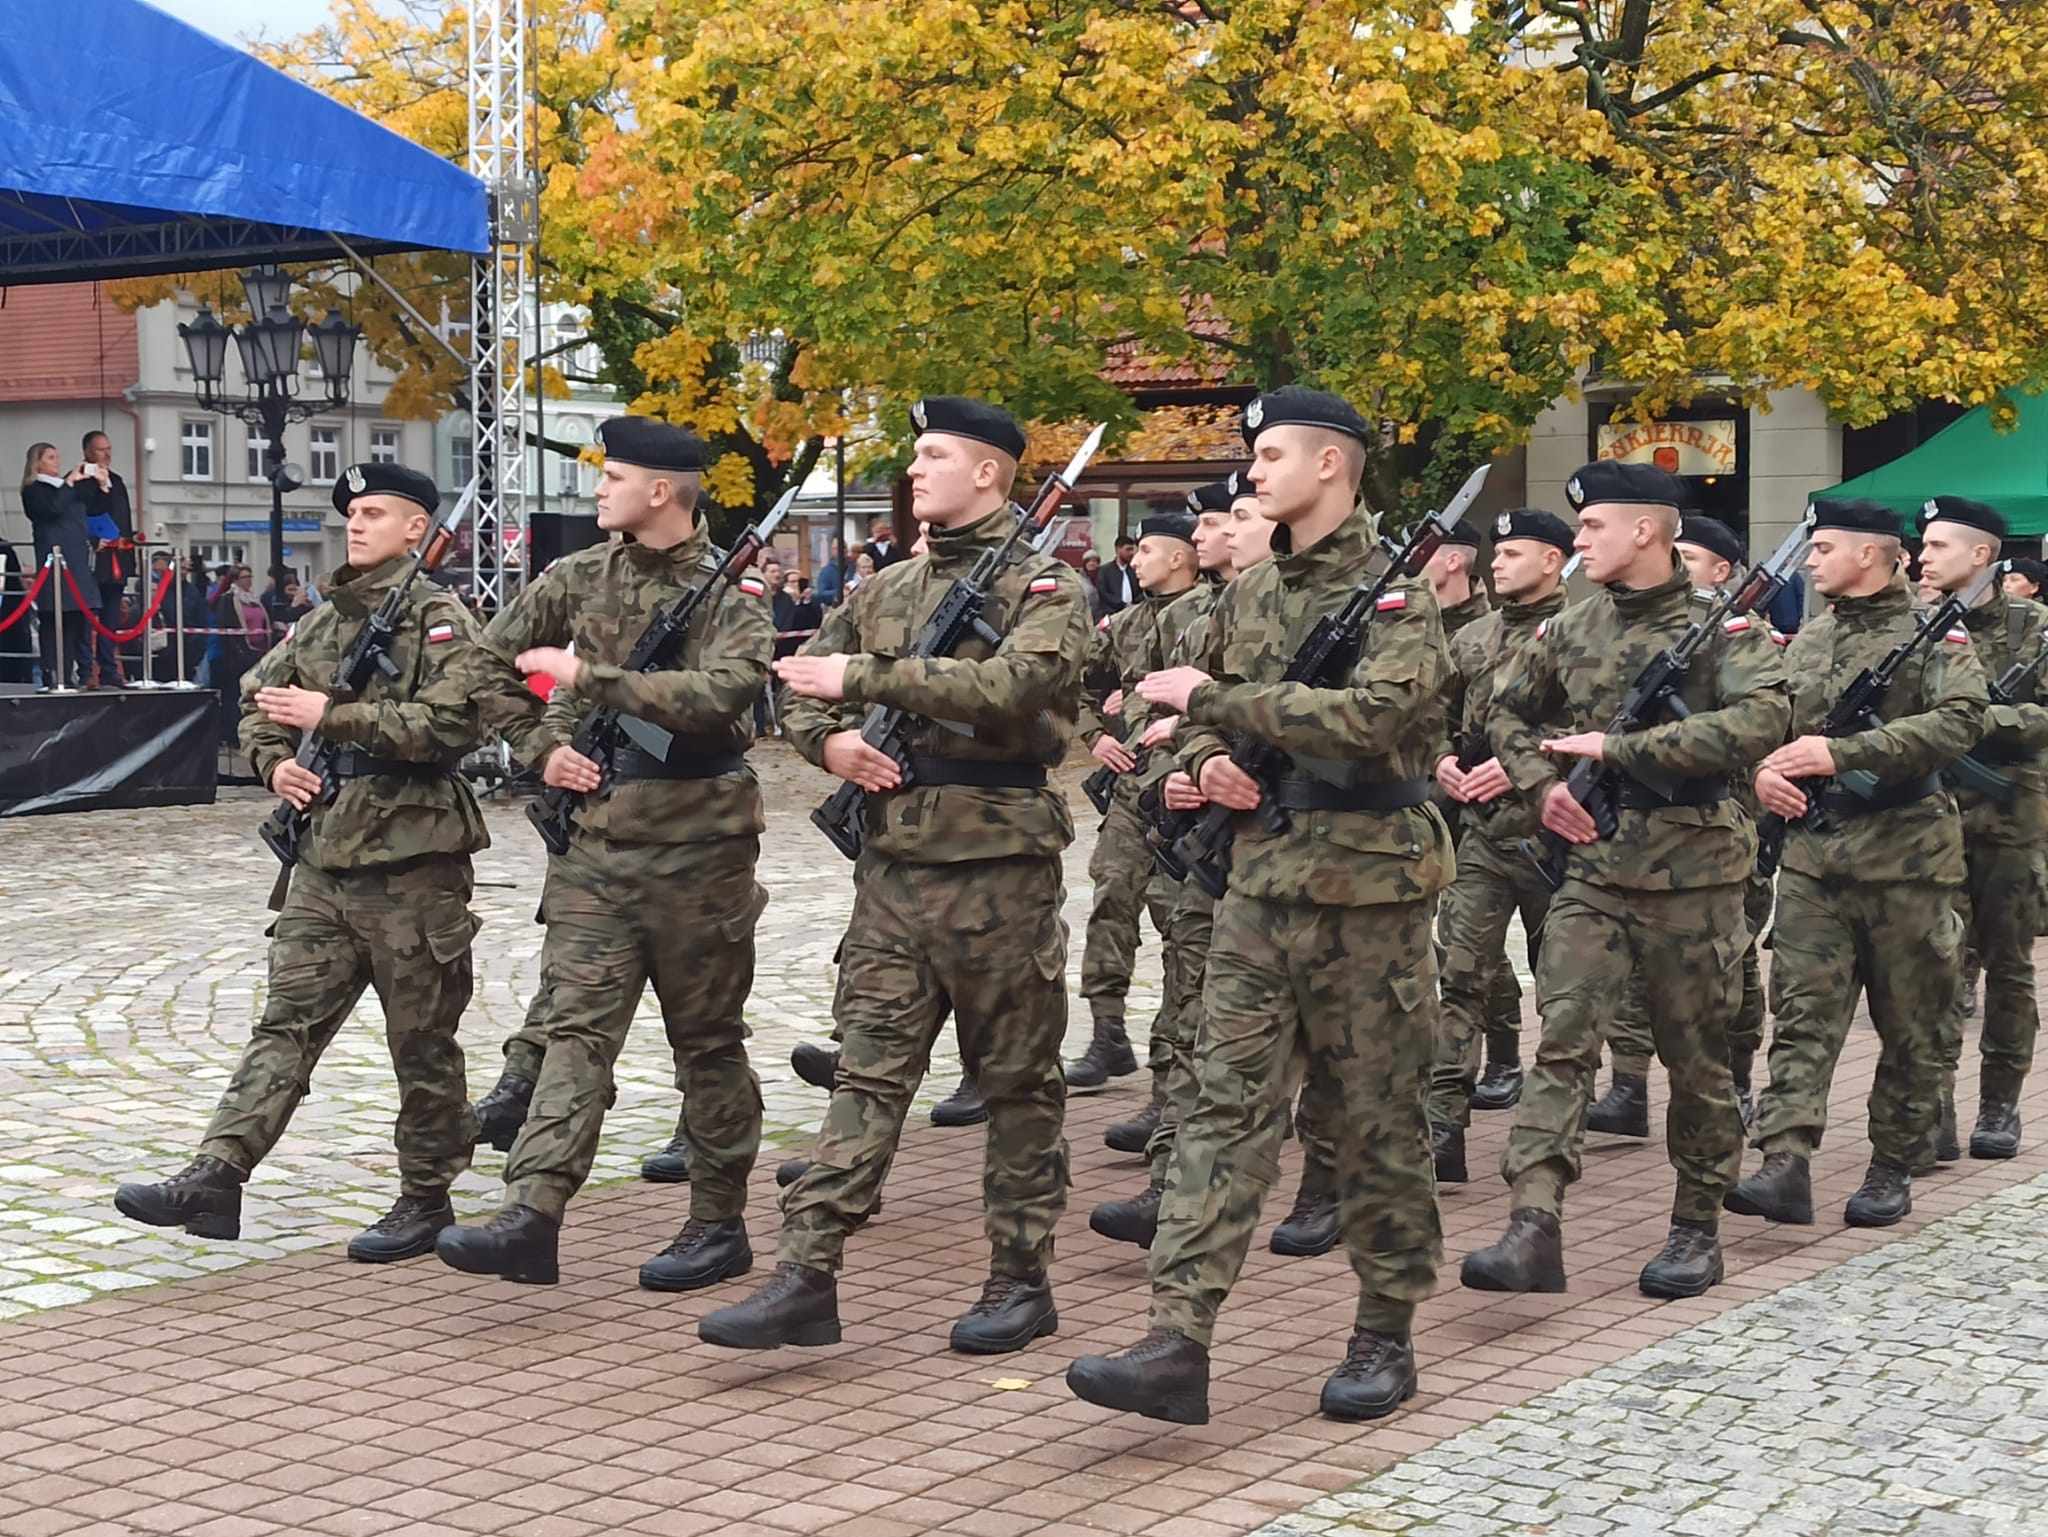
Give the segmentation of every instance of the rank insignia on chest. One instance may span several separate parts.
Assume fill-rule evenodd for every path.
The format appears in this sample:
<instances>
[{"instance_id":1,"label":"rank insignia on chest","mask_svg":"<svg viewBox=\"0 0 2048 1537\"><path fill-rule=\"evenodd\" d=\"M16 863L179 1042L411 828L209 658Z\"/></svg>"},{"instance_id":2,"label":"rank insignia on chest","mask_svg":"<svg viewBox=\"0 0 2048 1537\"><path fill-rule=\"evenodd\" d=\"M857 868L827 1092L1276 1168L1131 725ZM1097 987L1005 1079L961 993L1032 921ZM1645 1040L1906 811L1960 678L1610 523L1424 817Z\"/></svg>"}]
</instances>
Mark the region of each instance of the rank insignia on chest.
<instances>
[{"instance_id":1,"label":"rank insignia on chest","mask_svg":"<svg viewBox=\"0 0 2048 1537\"><path fill-rule=\"evenodd\" d=\"M765 583L757 576L750 574L742 577L737 585L740 591L749 596L758 598L764 596L766 592Z\"/></svg>"},{"instance_id":2,"label":"rank insignia on chest","mask_svg":"<svg viewBox=\"0 0 2048 1537\"><path fill-rule=\"evenodd\" d=\"M1950 628L1944 635L1944 642L1952 644L1968 644L1970 639L1968 631L1960 626Z\"/></svg>"},{"instance_id":3,"label":"rank insignia on chest","mask_svg":"<svg viewBox=\"0 0 2048 1537\"><path fill-rule=\"evenodd\" d=\"M1058 589L1058 579L1049 575L1033 579L1028 586L1028 592L1033 595L1045 595L1055 593Z\"/></svg>"},{"instance_id":4,"label":"rank insignia on chest","mask_svg":"<svg viewBox=\"0 0 2048 1537\"><path fill-rule=\"evenodd\" d=\"M1407 603L1407 596L1403 593L1390 593L1378 599L1375 607L1378 614L1405 610Z\"/></svg>"},{"instance_id":5,"label":"rank insignia on chest","mask_svg":"<svg viewBox=\"0 0 2048 1537\"><path fill-rule=\"evenodd\" d=\"M425 632L426 643L435 644L447 642L455 638L456 628L453 623L445 622L431 625Z\"/></svg>"}]
</instances>

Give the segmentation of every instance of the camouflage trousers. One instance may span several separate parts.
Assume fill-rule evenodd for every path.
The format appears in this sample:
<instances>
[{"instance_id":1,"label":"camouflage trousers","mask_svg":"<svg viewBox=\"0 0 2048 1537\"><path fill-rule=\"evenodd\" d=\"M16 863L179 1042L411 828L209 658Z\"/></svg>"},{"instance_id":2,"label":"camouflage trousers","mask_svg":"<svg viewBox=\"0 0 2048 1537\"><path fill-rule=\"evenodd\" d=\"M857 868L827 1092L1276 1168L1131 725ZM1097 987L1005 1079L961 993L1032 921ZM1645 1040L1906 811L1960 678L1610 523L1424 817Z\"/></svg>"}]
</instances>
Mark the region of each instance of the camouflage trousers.
<instances>
[{"instance_id":1,"label":"camouflage trousers","mask_svg":"<svg viewBox=\"0 0 2048 1537\"><path fill-rule=\"evenodd\" d=\"M1765 992L1761 971L1760 950L1774 910L1775 891L1772 878L1753 872L1744 886L1744 915L1751 937L1742 957L1741 1002L1728 1034L1728 1050L1732 1075L1739 1086L1751 1082L1752 1066L1764 1042Z\"/></svg>"},{"instance_id":2,"label":"camouflage trousers","mask_svg":"<svg viewBox=\"0 0 2048 1537\"><path fill-rule=\"evenodd\" d=\"M1196 1054L1202 1019L1201 996L1213 934L1216 901L1192 879L1180 884L1166 927L1164 972L1169 991L1153 1034L1155 1057L1162 1037L1168 1042L1166 1072L1154 1078L1161 1105L1161 1121L1147 1142L1146 1153L1153 1183L1163 1187L1175 1135L1193 1104L1196 1092ZM1170 1019L1171 1029L1160 1028Z\"/></svg>"},{"instance_id":3,"label":"camouflage trousers","mask_svg":"<svg viewBox=\"0 0 2048 1537\"><path fill-rule=\"evenodd\" d=\"M1669 1073L1671 1097L1666 1120L1667 1151L1677 1173L1674 1219L1717 1221L1722 1196L1739 1175L1743 1135L1727 1058L1727 1029L1740 1004L1741 954L1748 940L1741 885L1674 891L1623 890L1568 878L1550 903L1536 974L1542 1033L1502 1160L1503 1177L1513 1188L1513 1205L1561 1214L1564 1188L1580 1175L1584 1123L1606 1018L1637 977L1659 1057Z\"/></svg>"},{"instance_id":4,"label":"camouflage trousers","mask_svg":"<svg viewBox=\"0 0 2048 1537\"><path fill-rule=\"evenodd\" d=\"M744 1213L747 1181L759 1152L762 1106L760 1087L748 1061L743 1010L754 978L754 928L768 896L754 879L759 839L750 835L689 844L625 844L578 830L567 853L551 858L542 904L546 927L537 1004L544 1005L545 1052L527 1118L505 1164L506 1204L525 1204L560 1220L592 1168L605 1114L617 1096L613 1070L644 992L651 982L690 1111L683 1129L690 1153L690 1215L706 1221L730 1220Z\"/></svg>"},{"instance_id":5,"label":"camouflage trousers","mask_svg":"<svg viewBox=\"0 0 2048 1537\"><path fill-rule=\"evenodd\" d=\"M919 865L867 850L855 865L855 902L843 948L834 1012L842 1035L839 1077L806 1173L784 1192L780 1259L819 1269L838 1270L847 1236L872 1208L893 1159L907 1113L950 1003L965 1067L975 1078L988 1108L982 1192L992 1271L1019 1276L1041 1274L1052 1260L1055 1226L1066 1205L1068 1154L1063 1132L1065 1089L1058 1056L1067 1025L1066 952L1060 864L1054 857L1021 857Z\"/></svg>"},{"instance_id":6,"label":"camouflage trousers","mask_svg":"<svg viewBox=\"0 0 2048 1537\"><path fill-rule=\"evenodd\" d=\"M1240 1272L1268 1189L1277 1175L1286 1097L1303 1066L1330 1096L1340 1226L1359 1285L1358 1326L1405 1334L1416 1306L1432 1289L1443 1246L1422 1093L1431 1052L1430 1003L1435 984L1429 902L1340 907L1268 901L1231 892L1218 904L1204 990L1195 1100L1175 1142L1150 1263L1153 1327L1176 1329L1207 1345L1219 1310Z\"/></svg>"},{"instance_id":7,"label":"camouflage trousers","mask_svg":"<svg viewBox=\"0 0 2048 1537\"><path fill-rule=\"evenodd\" d=\"M272 928L266 1006L206 1132L200 1152L252 1172L281 1137L310 1084L314 1068L367 987L377 993L399 1091L395 1137L403 1192L414 1195L443 1190L469 1165L478 1127L467 1103L464 1057L456 1031L473 989L471 942L479 926L467 907L473 884L468 856L435 856L402 865L336 874L301 865L295 870L286 903Z\"/></svg>"},{"instance_id":8,"label":"camouflage trousers","mask_svg":"<svg viewBox=\"0 0 2048 1537\"><path fill-rule=\"evenodd\" d=\"M537 1081L545 1057L550 1006L546 989L542 986L536 990L520 1026L505 1042L502 1049L505 1073Z\"/></svg>"},{"instance_id":9,"label":"camouflage trousers","mask_svg":"<svg viewBox=\"0 0 2048 1537\"><path fill-rule=\"evenodd\" d=\"M1790 1151L1809 1156L1821 1146L1832 1079L1860 993L1866 995L1881 1048L1869 1100L1868 1135L1876 1157L1900 1167L1913 1168L1939 1117L1942 1022L1953 1017L1961 926L1953 907L1954 889L1923 882L1825 881L1790 869L1781 873L1771 983L1774 1026L1769 1055L1769 1083L1759 1101L1753 1144L1766 1152Z\"/></svg>"},{"instance_id":10,"label":"camouflage trousers","mask_svg":"<svg viewBox=\"0 0 2048 1537\"><path fill-rule=\"evenodd\" d=\"M1149 913L1155 931L1164 937L1179 888L1158 870L1144 835L1144 819L1137 809L1135 788L1124 775L1100 828L1088 866L1094 900L1086 929L1080 991L1095 1015L1122 1019L1140 936L1140 912ZM1162 1077L1170 1068L1171 1049L1154 1042L1150 1065ZM1171 1033L1171 1007L1164 1007L1155 1023L1155 1036L1162 1027ZM1167 978L1167 992L1170 999L1175 985Z\"/></svg>"},{"instance_id":11,"label":"camouflage trousers","mask_svg":"<svg viewBox=\"0 0 2048 1537\"><path fill-rule=\"evenodd\" d=\"M1955 907L1966 926L1966 940L1983 967L1983 1021L1980 1037L1980 1103L2015 1104L2032 1063L2039 1024L2033 945L2043 923L2036 851L1965 839L1966 882L1955 895ZM1952 1086L1962 1060L1964 1021L1960 987L1940 1036L1945 1083Z\"/></svg>"}]
</instances>

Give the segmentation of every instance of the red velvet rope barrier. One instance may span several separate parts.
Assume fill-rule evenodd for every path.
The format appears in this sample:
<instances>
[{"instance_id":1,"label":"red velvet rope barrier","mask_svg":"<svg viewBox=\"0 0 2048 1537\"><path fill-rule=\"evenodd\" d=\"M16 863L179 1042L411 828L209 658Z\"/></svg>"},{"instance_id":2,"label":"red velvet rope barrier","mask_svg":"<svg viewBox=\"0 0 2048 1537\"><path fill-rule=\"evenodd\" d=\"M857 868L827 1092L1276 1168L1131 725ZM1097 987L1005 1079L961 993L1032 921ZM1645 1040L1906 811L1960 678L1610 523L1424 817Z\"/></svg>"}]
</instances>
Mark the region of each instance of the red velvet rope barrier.
<instances>
[{"instance_id":1,"label":"red velvet rope barrier","mask_svg":"<svg viewBox=\"0 0 2048 1537\"><path fill-rule=\"evenodd\" d=\"M66 568L63 574L66 583L77 602L81 613L93 631L117 645L124 644L141 636L148 628L161 607L172 585L174 571L167 568L153 602L136 624L126 630L116 631L104 625L93 611L79 587L71 570Z\"/></svg>"},{"instance_id":2,"label":"red velvet rope barrier","mask_svg":"<svg viewBox=\"0 0 2048 1537\"><path fill-rule=\"evenodd\" d=\"M13 613L0 620L0 632L5 632L27 615L50 574L50 567L46 564L38 573L36 579L24 593L20 604Z\"/></svg>"}]
</instances>

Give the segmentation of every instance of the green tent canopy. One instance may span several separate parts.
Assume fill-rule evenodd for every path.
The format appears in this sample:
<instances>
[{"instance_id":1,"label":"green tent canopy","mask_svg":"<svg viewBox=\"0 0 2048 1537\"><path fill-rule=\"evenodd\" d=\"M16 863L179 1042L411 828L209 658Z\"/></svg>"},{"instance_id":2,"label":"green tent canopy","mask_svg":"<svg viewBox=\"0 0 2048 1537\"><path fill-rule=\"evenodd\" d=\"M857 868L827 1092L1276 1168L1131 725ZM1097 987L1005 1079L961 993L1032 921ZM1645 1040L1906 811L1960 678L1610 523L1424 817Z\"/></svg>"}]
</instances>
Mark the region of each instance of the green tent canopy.
<instances>
[{"instance_id":1,"label":"green tent canopy","mask_svg":"<svg viewBox=\"0 0 2048 1537\"><path fill-rule=\"evenodd\" d=\"M1988 406L1975 408L1902 457L1875 470L1814 495L1821 499L1871 498L1898 511L1912 530L1924 503L1934 495L1959 495L1989 503L2003 514L2013 535L2048 534L2048 395L2014 395L2020 419L2013 431L1995 431Z\"/></svg>"}]
</instances>

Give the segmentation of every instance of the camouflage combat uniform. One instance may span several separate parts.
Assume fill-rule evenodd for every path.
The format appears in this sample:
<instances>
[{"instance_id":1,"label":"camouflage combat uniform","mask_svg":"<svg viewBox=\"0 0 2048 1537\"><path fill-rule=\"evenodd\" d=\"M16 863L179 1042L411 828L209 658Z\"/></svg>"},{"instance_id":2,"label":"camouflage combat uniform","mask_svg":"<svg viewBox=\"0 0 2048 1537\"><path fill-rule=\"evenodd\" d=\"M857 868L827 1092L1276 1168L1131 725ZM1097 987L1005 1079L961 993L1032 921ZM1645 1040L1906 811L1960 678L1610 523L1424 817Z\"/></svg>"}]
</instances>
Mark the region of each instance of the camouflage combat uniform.
<instances>
[{"instance_id":1,"label":"camouflage combat uniform","mask_svg":"<svg viewBox=\"0 0 2048 1537\"><path fill-rule=\"evenodd\" d=\"M658 613L710 578L718 559L702 524L682 543L661 551L622 535L557 561L491 623L484 638L495 676L484 706L519 758L538 766L592 708L613 707L675 734L665 765L634 750L620 756L613 781L578 806L568 852L551 856L540 911L547 928L536 1009L546 1045L528 1116L506 1162L507 1204L530 1207L558 1221L592 1166L605 1113L615 1098L614 1065L646 985L653 985L688 1108L691 1217L713 1223L739 1218L759 1144L762 1097L746 1054L743 1009L754 977L754 927L768 896L754 879L763 814L757 781L745 762L747 713L764 685L772 644L769 610L753 578L700 609L674 666L645 674L619 667ZM557 688L544 708L526 688L513 660L526 648L572 644L585 667L577 688Z\"/></svg>"},{"instance_id":2,"label":"camouflage combat uniform","mask_svg":"<svg viewBox=\"0 0 2048 1537\"><path fill-rule=\"evenodd\" d=\"M1673 1220L1712 1227L1741 1163L1742 1130L1727 1060L1726 1031L1740 1004L1741 955L1748 939L1742 892L1757 855L1754 827L1718 777L1741 772L1782 740L1790 709L1781 655L1760 620L1735 619L1706 643L1680 692L1692 716L1606 740L1605 762L1624 776L1637 763L1683 778L1679 795L1698 804L1622 806L1615 836L1568 850L1564 886L1550 899L1537 978L1543 1032L1502 1161L1515 1208L1561 1214L1564 1187L1579 1176L1583 1124L1605 1019L1634 976L1639 978L1657 1050L1671 1078L1666 1147L1678 1174ZM1544 755L1537 746L1560 718L1576 730L1603 730L1643 667L1709 609L1674 553L1670 578L1644 591L1611 586L1549 619L1506 663L1495 686L1492 737L1509 776L1534 810L1570 763Z\"/></svg>"},{"instance_id":3,"label":"camouflage combat uniform","mask_svg":"<svg viewBox=\"0 0 2048 1537\"><path fill-rule=\"evenodd\" d=\"M1986 698L1982 668L1961 631L1920 650L1895 679L1879 708L1885 725L1836 739L1830 747L1839 772L1862 770L1879 776L1900 803L1865 812L1846 790L1823 791L1824 826L1790 825L1783 846L1773 944L1770 1082L1760 1099L1754 1142L1761 1150L1810 1156L1821 1144L1831 1081L1861 990L1883 1047L1869 1099L1869 1136L1877 1159L1910 1170L1939 1113L1939 1041L1957 991L1960 930L1953 897L1963 878L1962 832L1954 802L1930 775L1970 747L1982 730ZM1793 637L1784 658L1795 695L1791 736L1813 733L1839 693L1915 629L1915 614L1903 575L1876 595L1837 598ZM1813 794L1819 781L1794 781Z\"/></svg>"},{"instance_id":4,"label":"camouflage combat uniform","mask_svg":"<svg viewBox=\"0 0 2048 1537\"><path fill-rule=\"evenodd\" d=\"M396 1138L404 1194L438 1195L468 1166L475 1135L457 1029L472 992L471 854L490 843L476 801L453 767L477 738L471 698L478 654L475 626L455 597L421 580L410 591L390 653L397 678L374 674L359 699L330 702L317 729L346 752L333 802L315 806L286 902L273 927L265 1009L205 1135L200 1152L248 1173L269 1153L308 1089L314 1068L366 987L377 992L400 1091ZM398 557L364 573L345 566L321 585L327 597L242 679L241 741L260 781L297 750L300 733L270 722L252 704L258 688L293 686L329 692L341 655L410 564Z\"/></svg>"},{"instance_id":5,"label":"camouflage combat uniform","mask_svg":"<svg viewBox=\"0 0 2048 1537\"><path fill-rule=\"evenodd\" d=\"M1294 810L1284 833L1239 817L1229 889L1217 907L1205 986L1196 1103L1179 1130L1150 1258L1153 1325L1208 1345L1216 1316L1240 1269L1276 1166L1284 1119L1278 1114L1301 1058L1332 1094L1340 1224L1360 1286L1358 1327L1406 1337L1415 1305L1431 1292L1442 1245L1422 1093L1430 1056L1435 964L1429 932L1433 900L1453 874L1449 836L1429 797L1427 754L1436 741L1446 657L1439 615L1427 582L1401 581L1386 596L1346 688L1316 689L1277 681L1315 618L1336 609L1366 576L1372 549L1365 517L1354 516L1306 552L1278 554L1240 577L1217 598L1197 664L1212 677L1191 694L1181 760L1191 775L1227 747L1226 733L1247 733L1293 754L1287 801L1380 798L1391 810Z\"/></svg>"},{"instance_id":6,"label":"camouflage combat uniform","mask_svg":"<svg viewBox=\"0 0 2048 1537\"><path fill-rule=\"evenodd\" d=\"M894 705L925 719L912 738L921 783L869 798L834 1011L843 1036L837 1083L807 1171L784 1192L780 1260L816 1270L838 1270L846 1237L873 1207L950 998L964 1062L989 1110L984 1173L986 1227L996 1274L1034 1277L1046 1270L1066 1196L1065 1087L1057 1055L1068 1023L1060 853L1073 837L1065 796L1043 783L1043 768L1060 762L1070 741L1090 632L1081 579L1062 562L1028 553L997 577L984 620L1004 637L997 651L971 635L950 658L907 659L903 656L950 585L1011 532L1013 513L1006 507L961 528L931 530L928 553L888 567L830 613L802 655L850 654L842 703L783 694L784 733L801 754L820 765L827 736L857 727L868 705ZM938 779L975 777L1037 779L1034 786L983 787Z\"/></svg>"}]
</instances>

